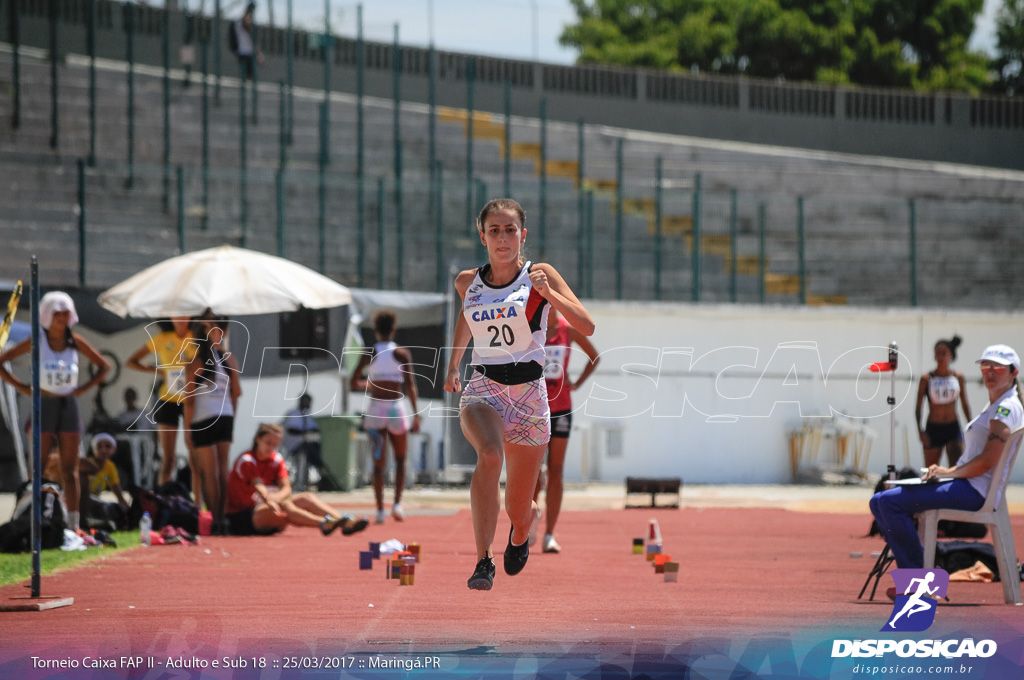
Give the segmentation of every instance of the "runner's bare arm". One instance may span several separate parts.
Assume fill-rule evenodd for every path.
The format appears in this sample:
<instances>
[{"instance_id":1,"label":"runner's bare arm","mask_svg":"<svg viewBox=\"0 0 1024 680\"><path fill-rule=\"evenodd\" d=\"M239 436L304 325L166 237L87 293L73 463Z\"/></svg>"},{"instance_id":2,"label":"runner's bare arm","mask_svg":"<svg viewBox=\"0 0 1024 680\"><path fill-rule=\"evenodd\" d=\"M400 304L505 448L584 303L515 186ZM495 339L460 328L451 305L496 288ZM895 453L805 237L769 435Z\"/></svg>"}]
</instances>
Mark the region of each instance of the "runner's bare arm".
<instances>
[{"instance_id":1,"label":"runner's bare arm","mask_svg":"<svg viewBox=\"0 0 1024 680\"><path fill-rule=\"evenodd\" d=\"M31 338L26 338L8 350L0 354L0 378L15 387L18 392L26 396L31 396L31 386L23 382L7 370L3 364L27 353L31 348Z\"/></svg>"},{"instance_id":2,"label":"runner's bare arm","mask_svg":"<svg viewBox=\"0 0 1024 680\"><path fill-rule=\"evenodd\" d=\"M142 346L131 355L127 360L125 364L128 368L139 371L150 373L159 373L159 368L155 365L151 366L141 363L142 358L153 353L148 344Z\"/></svg>"},{"instance_id":3,"label":"runner's bare arm","mask_svg":"<svg viewBox=\"0 0 1024 680\"><path fill-rule=\"evenodd\" d=\"M465 317L460 310L457 314L456 324L453 337L453 345L450 349L451 354L449 360L444 387L444 391L458 392L462 390L459 378L459 369L462 359L471 337L471 332ZM460 298L464 300L466 292L476 273L476 269L463 271L456 277L455 286Z\"/></svg>"},{"instance_id":4,"label":"runner's bare arm","mask_svg":"<svg viewBox=\"0 0 1024 680\"><path fill-rule=\"evenodd\" d=\"M588 338L574 328L570 328L570 340L578 345L588 357L588 361L579 377L576 381L570 383L570 389L574 391L580 387L589 377L595 370L600 360L599 354L594 346Z\"/></svg>"},{"instance_id":5,"label":"runner's bare arm","mask_svg":"<svg viewBox=\"0 0 1024 680\"><path fill-rule=\"evenodd\" d=\"M552 265L541 263L533 265L530 275L531 282L538 293L545 297L566 319L572 327L576 329L585 336L589 336L593 334L595 327L594 321L568 285Z\"/></svg>"},{"instance_id":6,"label":"runner's bare arm","mask_svg":"<svg viewBox=\"0 0 1024 680\"><path fill-rule=\"evenodd\" d=\"M968 423L972 420L971 411L967 398L967 392L963 374L958 372L956 375L960 386L960 396L961 404L965 419Z\"/></svg>"},{"instance_id":7,"label":"runner's bare arm","mask_svg":"<svg viewBox=\"0 0 1024 680\"><path fill-rule=\"evenodd\" d=\"M94 387L101 384L110 368L110 363L86 340L81 336L76 333L72 335L79 351L97 367L95 375L86 383L78 387L74 392L77 397Z\"/></svg>"}]
</instances>

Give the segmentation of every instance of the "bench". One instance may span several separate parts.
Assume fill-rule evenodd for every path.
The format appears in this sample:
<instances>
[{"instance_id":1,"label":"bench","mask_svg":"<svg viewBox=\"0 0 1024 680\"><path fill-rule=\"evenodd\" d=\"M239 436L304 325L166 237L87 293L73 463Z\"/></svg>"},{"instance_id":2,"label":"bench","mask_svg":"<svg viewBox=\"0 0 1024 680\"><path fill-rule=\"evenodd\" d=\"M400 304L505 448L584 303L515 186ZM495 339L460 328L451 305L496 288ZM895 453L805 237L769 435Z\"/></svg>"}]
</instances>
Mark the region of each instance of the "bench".
<instances>
[{"instance_id":1,"label":"bench","mask_svg":"<svg viewBox=\"0 0 1024 680\"><path fill-rule=\"evenodd\" d=\"M627 497L626 508L659 507L656 501L657 494L675 494L675 502L659 506L662 507L679 508L680 492L682 482L681 478L648 478L626 477L626 491ZM629 494L650 494L650 505L629 505Z\"/></svg>"}]
</instances>

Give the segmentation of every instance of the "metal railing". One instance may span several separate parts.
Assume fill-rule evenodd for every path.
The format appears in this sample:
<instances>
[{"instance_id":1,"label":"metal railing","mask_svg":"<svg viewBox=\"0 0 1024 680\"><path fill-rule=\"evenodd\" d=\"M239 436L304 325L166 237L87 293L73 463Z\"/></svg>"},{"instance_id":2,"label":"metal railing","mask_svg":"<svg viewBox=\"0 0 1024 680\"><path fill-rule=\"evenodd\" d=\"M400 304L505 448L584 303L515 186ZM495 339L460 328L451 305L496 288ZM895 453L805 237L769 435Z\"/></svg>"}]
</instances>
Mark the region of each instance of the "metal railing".
<instances>
[{"instance_id":1,"label":"metal railing","mask_svg":"<svg viewBox=\"0 0 1024 680\"><path fill-rule=\"evenodd\" d=\"M473 216L490 196L500 193L521 199L529 212L539 258L554 262L578 289L593 297L763 303L938 304L964 296L917 263L920 254L971 281L988 281L990 266L1016 269L1005 258L1020 235L1022 202L959 202L770 194L705 188L705 177L681 163L593 125L548 121L546 96L526 119L510 113L517 87L624 99L647 98L725 108L747 107L779 114L881 120L937 125L951 120L948 97L834 89L671 74L651 74L599 67L553 67L400 46L397 36L391 45L331 37L306 55L321 62L324 91L296 90L294 82L248 83L218 74L216 17L191 17L201 68L197 75L170 68L172 48L191 23L174 24L165 11L98 0L15 0L9 4L15 78L12 119L19 126L25 93L17 76L23 69L50 70L50 143L85 160L75 168L80 286L103 285L125 266L142 266L156 251L114 227L134 215L161 235L159 255L224 240L294 258L350 284L441 291L452 261L477 261L482 253L472 231ZM18 47L20 17L66 8L60 21L84 27L87 62L69 59L58 82L56 49L42 58ZM1020 103L978 98L971 109L972 125L1019 126ZM355 128L332 125L332 111L348 116L354 104L333 92L330 65L356 65ZM98 28L113 28L119 14L124 22L123 65L97 64ZM260 27L256 37L269 50L294 48L297 59L310 35ZM367 69L390 69L390 101L365 96L363 83ZM428 105L413 106L402 100L409 73L427 73ZM503 115L477 110L478 86L501 83ZM439 79L460 82L464 108L442 108L435 103ZM160 65L138 64L135 39L144 35L160 43ZM88 106L71 97L59 105L61 91L87 82ZM32 211L32 197L15 196L9 209ZM1015 284L991 304L1016 305ZM977 264L959 257L966 239L970 239ZM884 252L862 245L874 239L890 245ZM46 187L60 196L61 179ZM42 99L32 92L32 107L42 108ZM103 260L109 251L124 260Z\"/></svg>"},{"instance_id":2,"label":"metal railing","mask_svg":"<svg viewBox=\"0 0 1024 680\"><path fill-rule=\"evenodd\" d=\"M735 108L822 117L932 125L937 121L952 122L948 104L944 108L938 104L958 95L909 92L905 90L828 86L739 77L723 77L588 64L564 66L450 52L403 45L397 65L392 44L384 42L362 41L358 38L297 30L290 23L283 27L256 26L256 43L269 59L357 68L360 48L365 52L361 68L373 71L397 70L405 76L433 77L442 82L465 81L471 60L477 82L550 93L588 95L636 100ZM106 0L9 0L6 17L8 40L13 44L20 42L15 35L26 19L48 20L70 31L98 30L124 34L132 23L135 36L160 39L166 22L189 27L189 31L172 31L172 52L190 39L198 43L223 40L219 0L210 16L169 12L159 7ZM1022 128L1019 100L1000 97L971 98L970 126ZM211 71L221 75L221 60L218 48ZM146 53L146 63L159 63L160 56ZM835 102L840 95L846 103L841 107ZM749 88L748 98L740 93Z\"/></svg>"},{"instance_id":3,"label":"metal railing","mask_svg":"<svg viewBox=\"0 0 1024 680\"><path fill-rule=\"evenodd\" d=\"M590 298L757 304L833 304L1015 308L1022 302L1016 255L1024 241L1019 225L994 232L992 226L1024 223L1024 206L1020 203L915 199L911 201L772 196L704 190L699 174L682 187L681 177L666 178L663 159L654 158L648 176L622 174L622 188L576 187L563 182L547 190L548 222L543 246L532 238L526 257L552 263L579 294ZM474 209L487 199L488 177L474 177L477 191L467 198L462 174L437 167L432 184L421 174L402 177L371 175L362 182L350 173L322 169L272 168L233 169L175 166L171 212L161 213L163 170L161 164L136 164L134 187L123 188L127 165L106 163L90 168L83 157L38 190L62 199L66 218L77 226L56 244L66 257L68 243L78 242L78 265L72 280L52 282L97 288L111 285L148 265L181 252L230 243L285 256L349 285L404 290L445 291L452 264L479 263L483 258L474 227L463 220L467 199ZM511 194L527 208L534 235L538 236L536 180L516 177ZM412 206L434 205L434 211L417 210L414 229L400 229L399 199ZM0 223L31 212L29 205L0 206ZM45 248L55 236L25 233L24 247ZM361 192L367 219L359 221L351 209Z\"/></svg>"}]
</instances>

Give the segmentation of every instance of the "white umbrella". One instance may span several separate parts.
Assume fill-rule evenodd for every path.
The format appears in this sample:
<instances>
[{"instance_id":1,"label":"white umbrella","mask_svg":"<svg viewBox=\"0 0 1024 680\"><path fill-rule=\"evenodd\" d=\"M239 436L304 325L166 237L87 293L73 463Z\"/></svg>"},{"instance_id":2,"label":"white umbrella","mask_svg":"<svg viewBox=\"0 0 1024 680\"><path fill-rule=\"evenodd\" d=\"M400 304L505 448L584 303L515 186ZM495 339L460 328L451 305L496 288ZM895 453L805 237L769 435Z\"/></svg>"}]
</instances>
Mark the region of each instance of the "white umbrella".
<instances>
[{"instance_id":1,"label":"white umbrella","mask_svg":"<svg viewBox=\"0 0 1024 680\"><path fill-rule=\"evenodd\" d=\"M347 305L352 299L349 289L306 267L285 259L249 250L224 245L175 257L149 267L102 293L98 299L101 306L122 317L130 316L149 318L199 315L208 308L218 314L235 316L294 311L301 306L314 309Z\"/></svg>"}]
</instances>

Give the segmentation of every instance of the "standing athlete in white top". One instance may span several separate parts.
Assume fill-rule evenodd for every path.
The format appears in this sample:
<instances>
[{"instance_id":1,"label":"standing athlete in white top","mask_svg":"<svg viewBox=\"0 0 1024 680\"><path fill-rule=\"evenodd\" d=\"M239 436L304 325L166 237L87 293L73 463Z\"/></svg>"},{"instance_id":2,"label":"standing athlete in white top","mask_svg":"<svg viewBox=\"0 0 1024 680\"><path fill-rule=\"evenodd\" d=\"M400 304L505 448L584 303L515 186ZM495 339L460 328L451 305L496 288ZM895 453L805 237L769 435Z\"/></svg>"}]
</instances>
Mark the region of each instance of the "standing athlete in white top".
<instances>
[{"instance_id":1,"label":"standing athlete in white top","mask_svg":"<svg viewBox=\"0 0 1024 680\"><path fill-rule=\"evenodd\" d=\"M412 362L409 349L398 347L393 340L397 327L395 314L388 310L382 310L374 316L374 328L377 341L373 346L372 353L362 355L349 384L353 392L368 391L364 424L373 445L373 483L377 507L376 524L384 523L386 518L383 500L384 475L387 463L386 440L390 439L395 459L395 494L391 515L397 521L403 521L405 516L400 501L405 482L405 461L407 450L407 432L418 432L420 424L417 405L417 390L412 370L408 365ZM403 398L403 388L414 410L411 422Z\"/></svg>"},{"instance_id":2,"label":"standing athlete in white top","mask_svg":"<svg viewBox=\"0 0 1024 680\"><path fill-rule=\"evenodd\" d=\"M184 419L194 452L199 480L193 479L193 486L200 488L202 498L213 517L212 533L228 536L229 526L225 516L229 454L233 436L233 421L241 391L238 377L239 367L235 357L225 348L227 319L212 314L208 311L193 321L192 331L196 349L195 355L186 368L183 411Z\"/></svg>"},{"instance_id":3,"label":"standing athlete in white top","mask_svg":"<svg viewBox=\"0 0 1024 680\"><path fill-rule=\"evenodd\" d=\"M963 374L950 369L950 365L956 358L956 351L961 342L960 336L939 340L934 347L934 355L937 366L934 370L923 375L920 381L915 413L920 438L924 451L925 467L939 464L944 447L950 465L958 460L963 450L963 436L957 416L956 404L959 399L967 423L971 420L971 413L966 394ZM924 429L920 429L923 403L927 397L929 410Z\"/></svg>"},{"instance_id":4,"label":"standing athlete in white top","mask_svg":"<svg viewBox=\"0 0 1024 680\"><path fill-rule=\"evenodd\" d=\"M459 404L462 431L479 456L471 484L471 504L478 563L468 583L470 589L490 590L495 571L492 549L501 502L499 483L503 460L506 466L505 509L512 524L504 556L504 571L511 576L523 570L529 555L528 534L536 506L532 497L550 434L550 419L543 370L548 306L554 307L576 329L586 336L592 335L595 325L587 311L552 265L524 261L522 251L527 235L525 211L512 199L494 199L485 205L477 221L478 234L489 255L486 266L460 272L454 284L464 303L463 314L458 316L444 390L461 392L459 365L471 337L473 341L473 371Z\"/></svg>"},{"instance_id":5,"label":"standing athlete in white top","mask_svg":"<svg viewBox=\"0 0 1024 680\"><path fill-rule=\"evenodd\" d=\"M65 292L54 291L43 296L40 302L40 326L46 332L41 334L40 352L41 425L40 430L43 465L56 442L60 453L62 476L62 482L69 515L69 528L78 532L80 528L79 493L79 451L82 426L78 397L102 382L110 366L109 362L78 333L73 333L71 329L79 320L72 298ZM0 355L0 378L14 386L19 393L31 397L31 384L22 382L3 367L9 361L29 352L31 348L31 338L27 338ZM79 353L83 354L97 369L92 378L83 384L79 384Z\"/></svg>"}]
</instances>

